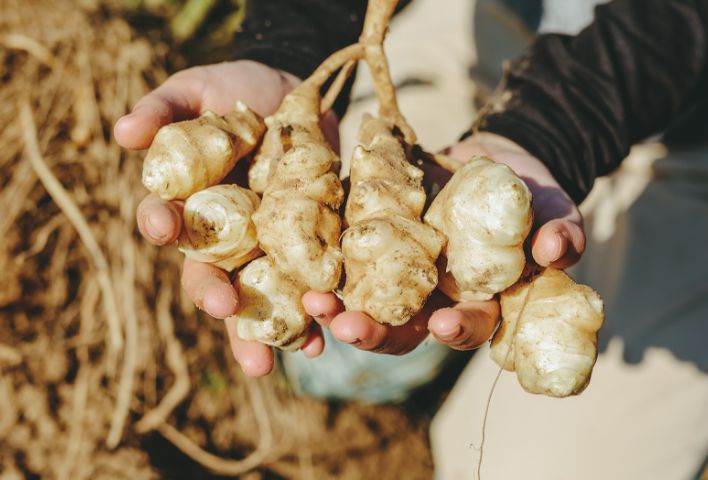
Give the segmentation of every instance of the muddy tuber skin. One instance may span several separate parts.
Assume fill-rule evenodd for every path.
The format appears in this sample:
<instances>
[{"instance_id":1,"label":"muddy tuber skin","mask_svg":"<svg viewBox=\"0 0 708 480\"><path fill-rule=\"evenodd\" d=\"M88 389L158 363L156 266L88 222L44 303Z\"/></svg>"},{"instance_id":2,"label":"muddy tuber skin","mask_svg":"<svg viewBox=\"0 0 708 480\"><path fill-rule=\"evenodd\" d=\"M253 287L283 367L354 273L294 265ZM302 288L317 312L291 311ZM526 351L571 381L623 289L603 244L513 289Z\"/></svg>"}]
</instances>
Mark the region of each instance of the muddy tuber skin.
<instances>
[{"instance_id":1,"label":"muddy tuber skin","mask_svg":"<svg viewBox=\"0 0 708 480\"><path fill-rule=\"evenodd\" d=\"M195 119L170 124L162 127L156 135L144 159L142 179L147 189L158 194L163 200L184 199L197 192L220 182L234 166L238 160L247 155L258 145L266 129L262 119L242 102L237 102L235 110L224 116L219 116L209 111Z\"/></svg>"},{"instance_id":2,"label":"muddy tuber skin","mask_svg":"<svg viewBox=\"0 0 708 480\"><path fill-rule=\"evenodd\" d=\"M483 157L476 157L456 171L452 178L436 197L424 218L426 223L445 235L448 241L444 253L448 262L441 261L441 270L440 289L454 301L487 300L515 283L522 273L525 265L523 245L532 225L531 194L524 182L507 166Z\"/></svg>"},{"instance_id":3,"label":"muddy tuber skin","mask_svg":"<svg viewBox=\"0 0 708 480\"><path fill-rule=\"evenodd\" d=\"M527 392L557 397L564 397L581 393L589 383L592 370L597 357L597 333L604 321L604 307L599 295L588 286L577 284L561 270L546 268L533 271L515 285L501 294L502 322L492 341L491 355L494 361L507 370L516 371L519 382Z\"/></svg>"},{"instance_id":4,"label":"muddy tuber skin","mask_svg":"<svg viewBox=\"0 0 708 480\"><path fill-rule=\"evenodd\" d=\"M257 158L268 157L269 173L261 204L253 217L261 247L272 259L277 268L297 282L319 292L329 292L338 287L342 269L342 256L339 244L341 221L338 211L345 194L335 169L340 160L326 140L319 126L321 101L320 86L340 67L351 59L351 52L356 53L360 48L356 45L335 53L309 78L286 96L277 112L266 120L269 128Z\"/></svg>"},{"instance_id":5,"label":"muddy tuber skin","mask_svg":"<svg viewBox=\"0 0 708 480\"><path fill-rule=\"evenodd\" d=\"M421 309L437 284L437 271L435 263L443 244L443 236L419 220L427 198L422 186L423 172L409 163L404 145L392 134L392 126L383 120L366 115L363 120L360 132L360 145L355 149L351 165L351 188L345 211L345 220L350 226L343 235L342 247L347 275L343 300L347 310L363 311L379 322L401 326Z\"/></svg>"},{"instance_id":6,"label":"muddy tuber skin","mask_svg":"<svg viewBox=\"0 0 708 480\"><path fill-rule=\"evenodd\" d=\"M240 305L237 314L237 333L241 339L261 342L285 350L294 351L301 347L307 337L308 328L312 320L302 306L301 298L307 290L306 286L301 285L279 271L269 257L261 257L251 262L239 272L237 286Z\"/></svg>"},{"instance_id":7,"label":"muddy tuber skin","mask_svg":"<svg viewBox=\"0 0 708 480\"><path fill-rule=\"evenodd\" d=\"M255 226L250 218L260 202L258 196L250 190L234 185L217 185L198 192L188 198L185 203L183 213L183 229L178 242L179 249L189 258L200 262L213 264L227 271L231 271L243 265L261 254L258 244Z\"/></svg>"}]
</instances>

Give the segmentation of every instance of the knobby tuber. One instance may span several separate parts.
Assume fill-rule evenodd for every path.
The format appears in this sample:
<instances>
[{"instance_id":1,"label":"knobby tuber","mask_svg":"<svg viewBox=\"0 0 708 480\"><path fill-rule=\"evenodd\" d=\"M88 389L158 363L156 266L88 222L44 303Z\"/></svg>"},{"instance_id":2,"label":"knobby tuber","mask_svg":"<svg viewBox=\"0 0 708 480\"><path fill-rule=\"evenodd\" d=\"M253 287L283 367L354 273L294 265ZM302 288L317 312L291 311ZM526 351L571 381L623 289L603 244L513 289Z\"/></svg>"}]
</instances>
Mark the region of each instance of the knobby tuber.
<instances>
[{"instance_id":1,"label":"knobby tuber","mask_svg":"<svg viewBox=\"0 0 708 480\"><path fill-rule=\"evenodd\" d=\"M304 343L311 319L304 310L301 299L308 289L304 285L295 281L277 269L268 256L255 259L239 272L237 286L239 301L239 310L237 314L237 335L244 340L253 340L275 346L285 350L297 350Z\"/></svg>"},{"instance_id":2,"label":"knobby tuber","mask_svg":"<svg viewBox=\"0 0 708 480\"><path fill-rule=\"evenodd\" d=\"M146 155L143 166L142 180L147 189L157 194L165 200L184 199L197 192L220 182L234 166L238 160L249 154L258 144L266 128L262 119L242 102L237 102L235 110L224 116L219 116L209 111L195 119L170 124L162 127L157 133Z\"/></svg>"},{"instance_id":3,"label":"knobby tuber","mask_svg":"<svg viewBox=\"0 0 708 480\"><path fill-rule=\"evenodd\" d=\"M348 310L364 311L377 321L394 325L404 324L421 309L437 284L437 271L435 263L443 244L443 236L419 220L427 199L422 184L423 172L408 162L406 150L400 140L392 132L392 126L383 120L365 115L360 132L360 145L356 147L351 163L351 188L345 211L345 219L349 227L343 235L342 246L347 276L342 298Z\"/></svg>"},{"instance_id":4,"label":"knobby tuber","mask_svg":"<svg viewBox=\"0 0 708 480\"><path fill-rule=\"evenodd\" d=\"M261 248L272 258L276 268L297 282L319 292L330 292L338 286L342 270L342 257L339 241L341 225L338 209L344 199L344 192L335 168L340 160L326 140L320 126L321 87L334 72L359 54L361 47L354 45L334 53L307 79L284 98L277 112L266 120L268 128L264 142L253 168L257 168L258 162L267 163L267 181L260 206L253 216Z\"/></svg>"},{"instance_id":5,"label":"knobby tuber","mask_svg":"<svg viewBox=\"0 0 708 480\"><path fill-rule=\"evenodd\" d=\"M577 284L561 270L548 268L532 271L515 285L501 294L502 322L492 341L491 355L495 362L506 370L515 371L522 387L529 392L557 397L564 397L581 393L588 384L597 355L597 333L604 321L603 303L598 294L588 286Z\"/></svg>"},{"instance_id":6,"label":"knobby tuber","mask_svg":"<svg viewBox=\"0 0 708 480\"><path fill-rule=\"evenodd\" d=\"M532 225L531 194L524 182L507 166L483 157L475 157L456 171L452 178L436 197L424 218L426 222L445 235L448 239L444 251L447 261L441 260L440 289L455 301L487 300L515 283L523 272L525 261L523 245Z\"/></svg>"},{"instance_id":7,"label":"knobby tuber","mask_svg":"<svg viewBox=\"0 0 708 480\"><path fill-rule=\"evenodd\" d=\"M195 193L185 201L183 213L183 229L178 242L179 249L188 257L196 261L213 264L227 271L231 271L241 266L261 254L258 244L255 226L251 217L260 202L259 198L253 191L234 185L217 185Z\"/></svg>"}]
</instances>

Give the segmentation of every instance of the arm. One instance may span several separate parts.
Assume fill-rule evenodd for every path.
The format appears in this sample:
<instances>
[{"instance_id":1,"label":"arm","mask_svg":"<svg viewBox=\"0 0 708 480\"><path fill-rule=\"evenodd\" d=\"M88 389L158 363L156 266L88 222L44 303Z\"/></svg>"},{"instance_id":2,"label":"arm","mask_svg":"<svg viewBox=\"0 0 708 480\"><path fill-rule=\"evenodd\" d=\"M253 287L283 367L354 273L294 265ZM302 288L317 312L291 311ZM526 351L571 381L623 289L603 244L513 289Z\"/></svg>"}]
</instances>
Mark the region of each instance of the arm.
<instances>
[{"instance_id":1,"label":"arm","mask_svg":"<svg viewBox=\"0 0 708 480\"><path fill-rule=\"evenodd\" d=\"M614 169L627 154L631 144L661 130L708 98L706 73L708 48L708 0L618 0L597 9L596 21L578 36L542 35L524 56L507 69L505 81L477 120L473 134L449 149L449 156L463 162L475 155L484 155L511 166L526 182L534 196L534 231L531 238L531 255L536 263L562 269L576 262L584 250L585 240L581 217L576 205L587 195L595 178ZM444 343L460 349L475 348L484 342L493 330L498 313L495 302L468 302L430 312L446 304L442 302L429 309L410 323L427 329ZM329 326L334 336L343 341L355 339L360 349L389 352L408 351L421 339L402 330L386 329L353 312L347 312L334 319Z\"/></svg>"},{"instance_id":2,"label":"arm","mask_svg":"<svg viewBox=\"0 0 708 480\"><path fill-rule=\"evenodd\" d=\"M632 144L667 128L671 123L708 98L708 0L618 0L597 8L595 21L577 36L541 35L523 57L513 62L507 70L501 92L492 100L476 123L476 130L494 133L512 140L544 163L576 204L585 198L596 177L611 172L628 153Z\"/></svg>"}]
</instances>

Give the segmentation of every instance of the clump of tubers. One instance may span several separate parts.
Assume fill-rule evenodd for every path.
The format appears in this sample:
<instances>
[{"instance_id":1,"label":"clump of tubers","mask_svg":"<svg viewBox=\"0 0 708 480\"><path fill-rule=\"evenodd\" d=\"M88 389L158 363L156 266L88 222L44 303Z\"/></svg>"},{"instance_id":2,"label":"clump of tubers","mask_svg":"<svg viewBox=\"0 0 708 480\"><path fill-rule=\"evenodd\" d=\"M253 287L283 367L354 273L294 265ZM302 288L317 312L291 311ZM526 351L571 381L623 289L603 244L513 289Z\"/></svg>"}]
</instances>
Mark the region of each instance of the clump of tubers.
<instances>
[{"instance_id":1,"label":"clump of tubers","mask_svg":"<svg viewBox=\"0 0 708 480\"><path fill-rule=\"evenodd\" d=\"M424 218L426 222L448 238L444 253L448 263L442 263L441 271L447 271L441 276L440 289L455 301L487 300L515 283L521 275L526 262L523 245L532 225L531 194L524 182L507 166L483 157L475 157L456 171L452 178L436 197Z\"/></svg>"},{"instance_id":2,"label":"clump of tubers","mask_svg":"<svg viewBox=\"0 0 708 480\"><path fill-rule=\"evenodd\" d=\"M501 294L502 322L492 341L491 358L505 370L516 371L519 382L526 391L556 397L564 397L581 393L588 384L597 356L597 333L604 321L604 309L602 301L598 294L588 286L577 284L563 271L550 268L533 270L515 285Z\"/></svg>"},{"instance_id":3,"label":"clump of tubers","mask_svg":"<svg viewBox=\"0 0 708 480\"><path fill-rule=\"evenodd\" d=\"M260 201L257 195L250 190L234 185L217 185L195 193L186 200L183 211L183 228L178 243L178 248L189 258L200 262L213 264L227 271L231 271L243 265L261 254L258 243L255 226L251 218Z\"/></svg>"},{"instance_id":4,"label":"clump of tubers","mask_svg":"<svg viewBox=\"0 0 708 480\"><path fill-rule=\"evenodd\" d=\"M297 350L305 342L311 320L304 310L301 300L308 287L294 281L277 269L268 256L255 259L239 272L237 286L239 301L239 310L237 314L237 334L241 339L257 341L286 350Z\"/></svg>"},{"instance_id":5,"label":"clump of tubers","mask_svg":"<svg viewBox=\"0 0 708 480\"><path fill-rule=\"evenodd\" d=\"M356 147L351 163L351 188L345 211L345 219L349 227L343 235L342 246L347 276L342 298L348 310L363 311L379 322L394 325L404 324L421 309L437 284L437 271L435 263L444 242L443 236L419 220L427 198L422 186L423 171L409 163L404 145L394 135L388 122L366 115L363 120L360 132L360 145Z\"/></svg>"},{"instance_id":6,"label":"clump of tubers","mask_svg":"<svg viewBox=\"0 0 708 480\"><path fill-rule=\"evenodd\" d=\"M532 225L531 193L524 183L508 166L477 156L462 167L441 155L427 155L440 165L457 171L420 221L426 203L422 171L410 162L417 138L399 110L383 47L383 40L397 0L370 0L360 41L329 56L313 74L284 98L278 110L264 121L240 102L233 113L220 117L208 112L195 120L164 126L158 133L145 160L143 178L145 185L165 199L185 199L184 227L178 247L192 259L213 264L228 271L241 268L235 283L238 291L237 332L241 339L256 341L287 350L299 349L307 338L312 320L302 306L301 297L309 289L328 293L339 286L343 265L347 273L342 297L347 310L363 311L380 323L402 326L421 310L436 286L455 301L486 300L500 294L503 320L492 341L492 358L504 368L515 372L526 391L560 397L581 393L587 384L597 355L597 332L603 321L603 302L591 288L574 283L563 271L530 267L520 280L526 264L523 245ZM343 216L348 228L341 237L340 207L345 195L337 173L340 160L327 142L320 128L321 113L330 107L355 64L363 59L370 67L380 105L378 118L365 115L350 168L351 189ZM239 160L260 145L249 170L249 190L233 185L216 186ZM322 100L321 87L337 70L341 71Z\"/></svg>"},{"instance_id":7,"label":"clump of tubers","mask_svg":"<svg viewBox=\"0 0 708 480\"><path fill-rule=\"evenodd\" d=\"M147 189L158 194L163 200L184 199L197 192L220 182L234 166L238 160L249 154L259 143L266 128L262 119L242 102L237 102L235 110L224 116L219 116L209 111L195 119L170 124L162 127L157 133L146 155L143 166L142 180Z\"/></svg>"}]
</instances>

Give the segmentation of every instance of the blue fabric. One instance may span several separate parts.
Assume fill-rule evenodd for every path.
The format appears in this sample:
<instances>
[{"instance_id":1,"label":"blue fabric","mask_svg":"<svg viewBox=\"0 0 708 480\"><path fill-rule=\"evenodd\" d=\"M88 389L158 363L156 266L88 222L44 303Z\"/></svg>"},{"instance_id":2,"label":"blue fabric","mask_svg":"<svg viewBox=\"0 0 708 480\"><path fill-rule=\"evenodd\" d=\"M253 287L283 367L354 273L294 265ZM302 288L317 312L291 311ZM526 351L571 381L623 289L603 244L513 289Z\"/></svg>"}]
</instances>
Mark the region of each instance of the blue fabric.
<instances>
[{"instance_id":1,"label":"blue fabric","mask_svg":"<svg viewBox=\"0 0 708 480\"><path fill-rule=\"evenodd\" d=\"M411 391L431 381L437 376L451 351L446 347L429 337L410 353L401 356L385 355L363 351L349 345L338 342L329 332L325 331L326 348L321 356L310 360L300 352L282 352L280 359L287 377L299 393L321 399L336 400L355 400L371 403L401 402L407 399Z\"/></svg>"}]
</instances>

